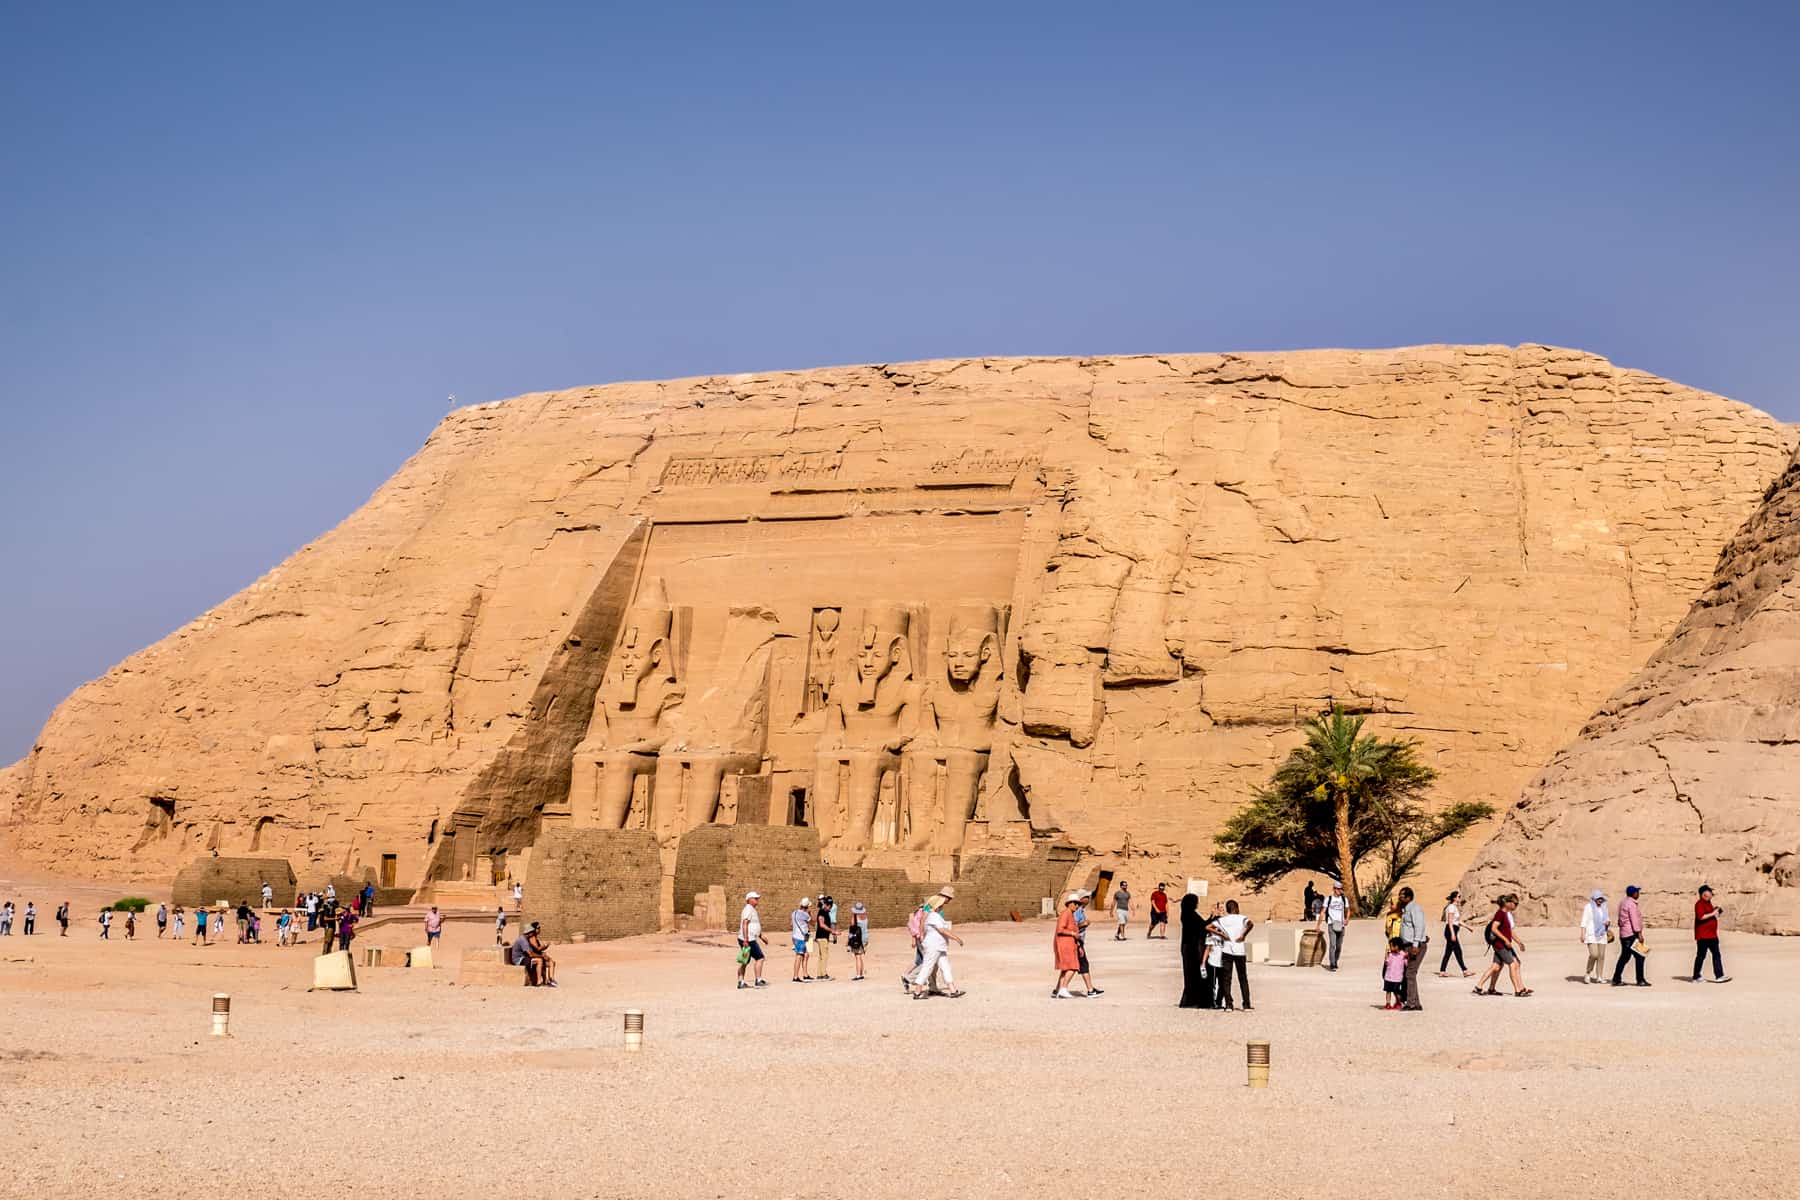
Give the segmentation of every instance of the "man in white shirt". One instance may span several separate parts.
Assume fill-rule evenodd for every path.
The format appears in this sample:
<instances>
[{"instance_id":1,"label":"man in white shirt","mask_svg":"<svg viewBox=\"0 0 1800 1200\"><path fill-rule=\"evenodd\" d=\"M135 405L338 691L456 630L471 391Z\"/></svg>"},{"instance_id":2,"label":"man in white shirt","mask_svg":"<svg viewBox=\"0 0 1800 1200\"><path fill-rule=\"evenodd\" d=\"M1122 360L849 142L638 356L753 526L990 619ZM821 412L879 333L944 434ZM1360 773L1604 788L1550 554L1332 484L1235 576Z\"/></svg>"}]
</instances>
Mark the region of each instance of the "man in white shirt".
<instances>
[{"instance_id":1,"label":"man in white shirt","mask_svg":"<svg viewBox=\"0 0 1800 1200\"><path fill-rule=\"evenodd\" d=\"M1609 939L1609 928L1611 920L1604 892L1598 888L1590 893L1590 899L1584 908L1580 923L1581 939L1587 950L1585 982L1591 984L1603 983L1605 955Z\"/></svg>"},{"instance_id":2,"label":"man in white shirt","mask_svg":"<svg viewBox=\"0 0 1800 1200\"><path fill-rule=\"evenodd\" d=\"M1338 969L1347 920L1347 903L1342 882L1334 882L1331 896L1327 897L1319 909L1318 928L1327 935L1327 960L1325 966L1327 970L1334 971Z\"/></svg>"},{"instance_id":3,"label":"man in white shirt","mask_svg":"<svg viewBox=\"0 0 1800 1200\"><path fill-rule=\"evenodd\" d=\"M758 906L760 898L759 893L751 891L746 894L746 902L741 912L738 933L738 945L737 988L742 989L752 986L745 980L746 968L754 964L754 987L767 986L763 976L764 957L762 947L766 940L763 935Z\"/></svg>"},{"instance_id":4,"label":"man in white shirt","mask_svg":"<svg viewBox=\"0 0 1800 1200\"><path fill-rule=\"evenodd\" d=\"M948 943L954 939L960 946L963 940L952 932L952 923L944 917L943 910L952 897L940 893L925 912L923 920L923 936L921 942L922 958L912 977L914 999L925 999L929 993L928 988L934 971L940 973L944 984L950 989L942 994L954 998L964 994L961 990L955 988L948 952Z\"/></svg>"},{"instance_id":5,"label":"man in white shirt","mask_svg":"<svg viewBox=\"0 0 1800 1200\"><path fill-rule=\"evenodd\" d=\"M1228 900L1226 904L1226 914L1217 921L1223 941L1222 963L1219 968L1219 1007L1228 1011L1233 1009L1231 982L1235 970L1243 1000L1242 1009L1249 1012L1253 1009L1247 975L1247 949L1245 940L1254 926L1254 921L1241 914L1237 900Z\"/></svg>"}]
</instances>

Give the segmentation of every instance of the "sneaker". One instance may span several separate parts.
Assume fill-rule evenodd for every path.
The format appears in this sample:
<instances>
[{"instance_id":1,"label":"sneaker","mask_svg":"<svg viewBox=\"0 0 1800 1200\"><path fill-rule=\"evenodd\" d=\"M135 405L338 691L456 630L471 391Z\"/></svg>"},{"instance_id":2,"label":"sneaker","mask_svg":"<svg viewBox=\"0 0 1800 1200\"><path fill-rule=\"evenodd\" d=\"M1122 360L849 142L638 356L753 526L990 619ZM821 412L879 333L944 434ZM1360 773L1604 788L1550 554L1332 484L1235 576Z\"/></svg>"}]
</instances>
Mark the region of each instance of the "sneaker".
<instances>
[{"instance_id":1,"label":"sneaker","mask_svg":"<svg viewBox=\"0 0 1800 1200\"><path fill-rule=\"evenodd\" d=\"M751 986L742 980L738 980L735 987L739 990L745 990Z\"/></svg>"},{"instance_id":2,"label":"sneaker","mask_svg":"<svg viewBox=\"0 0 1800 1200\"><path fill-rule=\"evenodd\" d=\"M1242 1005L1242 1011L1253 1011L1253 1007L1250 1003L1246 1003Z\"/></svg>"},{"instance_id":3,"label":"sneaker","mask_svg":"<svg viewBox=\"0 0 1800 1200\"><path fill-rule=\"evenodd\" d=\"M1104 994L1104 989L1092 988L1086 994L1087 996L1096 997Z\"/></svg>"},{"instance_id":4,"label":"sneaker","mask_svg":"<svg viewBox=\"0 0 1800 1200\"><path fill-rule=\"evenodd\" d=\"M547 986L553 988L557 988L559 985L556 980L552 980L547 983Z\"/></svg>"},{"instance_id":5,"label":"sneaker","mask_svg":"<svg viewBox=\"0 0 1800 1200\"><path fill-rule=\"evenodd\" d=\"M1052 992L1052 999L1064 999L1075 998L1073 994L1065 989Z\"/></svg>"},{"instance_id":6,"label":"sneaker","mask_svg":"<svg viewBox=\"0 0 1800 1200\"><path fill-rule=\"evenodd\" d=\"M1690 977L1689 982L1694 983L1698 983L1702 981L1702 976L1696 974Z\"/></svg>"},{"instance_id":7,"label":"sneaker","mask_svg":"<svg viewBox=\"0 0 1800 1200\"><path fill-rule=\"evenodd\" d=\"M865 979L865 976L862 975L852 976L850 981L861 981Z\"/></svg>"},{"instance_id":8,"label":"sneaker","mask_svg":"<svg viewBox=\"0 0 1800 1200\"><path fill-rule=\"evenodd\" d=\"M768 981L765 979L759 979L754 982L754 987L761 988L768 985Z\"/></svg>"},{"instance_id":9,"label":"sneaker","mask_svg":"<svg viewBox=\"0 0 1800 1200\"><path fill-rule=\"evenodd\" d=\"M822 981L827 981L833 979L829 974L824 974L815 978Z\"/></svg>"},{"instance_id":10,"label":"sneaker","mask_svg":"<svg viewBox=\"0 0 1800 1200\"><path fill-rule=\"evenodd\" d=\"M1713 982L1722 984L1730 982L1732 977L1726 975L1717 977Z\"/></svg>"},{"instance_id":11,"label":"sneaker","mask_svg":"<svg viewBox=\"0 0 1800 1200\"><path fill-rule=\"evenodd\" d=\"M1653 986L1647 981L1637 981L1634 986L1647 988Z\"/></svg>"}]
</instances>

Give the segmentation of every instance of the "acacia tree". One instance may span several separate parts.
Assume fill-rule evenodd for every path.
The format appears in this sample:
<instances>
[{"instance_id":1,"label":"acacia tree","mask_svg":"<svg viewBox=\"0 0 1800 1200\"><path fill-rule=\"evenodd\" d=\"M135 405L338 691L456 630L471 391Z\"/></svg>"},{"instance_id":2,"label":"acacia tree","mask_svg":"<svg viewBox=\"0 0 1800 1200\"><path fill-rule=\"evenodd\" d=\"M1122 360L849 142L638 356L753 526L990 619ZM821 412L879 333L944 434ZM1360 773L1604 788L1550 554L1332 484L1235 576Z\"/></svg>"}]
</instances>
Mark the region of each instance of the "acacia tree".
<instances>
[{"instance_id":1,"label":"acacia tree","mask_svg":"<svg viewBox=\"0 0 1800 1200\"><path fill-rule=\"evenodd\" d=\"M1434 812L1426 810L1421 801L1437 774L1417 759L1417 743L1363 735L1364 715L1347 713L1335 703L1330 710L1304 722L1305 743L1291 752L1266 785L1256 788L1251 802L1232 817L1215 840L1214 862L1258 892L1294 871L1318 872L1342 880L1351 916L1381 905L1428 848L1461 834L1493 813L1490 805L1465 801ZM1382 865L1365 889L1357 882L1356 867L1373 854Z\"/></svg>"}]
</instances>

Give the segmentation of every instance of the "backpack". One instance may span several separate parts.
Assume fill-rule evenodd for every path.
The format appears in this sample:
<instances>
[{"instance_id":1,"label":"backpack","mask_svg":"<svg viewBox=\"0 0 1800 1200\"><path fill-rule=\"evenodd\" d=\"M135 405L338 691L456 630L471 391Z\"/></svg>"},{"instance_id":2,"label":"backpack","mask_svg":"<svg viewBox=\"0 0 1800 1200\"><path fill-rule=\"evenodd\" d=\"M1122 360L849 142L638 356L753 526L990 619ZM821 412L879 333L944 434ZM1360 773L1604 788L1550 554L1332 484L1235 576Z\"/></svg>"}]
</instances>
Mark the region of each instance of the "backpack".
<instances>
[{"instance_id":1,"label":"backpack","mask_svg":"<svg viewBox=\"0 0 1800 1200\"><path fill-rule=\"evenodd\" d=\"M916 940L922 939L924 932L924 920L925 910L924 906L920 906L909 919L907 926L909 935Z\"/></svg>"}]
</instances>

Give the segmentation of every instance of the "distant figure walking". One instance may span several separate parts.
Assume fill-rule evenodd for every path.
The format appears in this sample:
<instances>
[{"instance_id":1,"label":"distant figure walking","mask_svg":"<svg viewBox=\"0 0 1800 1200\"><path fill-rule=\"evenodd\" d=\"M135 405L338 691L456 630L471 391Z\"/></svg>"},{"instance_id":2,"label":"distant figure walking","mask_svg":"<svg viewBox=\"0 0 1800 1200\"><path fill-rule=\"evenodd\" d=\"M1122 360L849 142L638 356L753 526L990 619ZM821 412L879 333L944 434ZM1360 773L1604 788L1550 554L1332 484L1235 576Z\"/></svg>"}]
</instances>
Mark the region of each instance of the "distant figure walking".
<instances>
[{"instance_id":1,"label":"distant figure walking","mask_svg":"<svg viewBox=\"0 0 1800 1200\"><path fill-rule=\"evenodd\" d=\"M23 926L23 932L25 936L32 936L35 932L35 924L37 912L34 901L28 901L24 911Z\"/></svg>"},{"instance_id":2,"label":"distant figure walking","mask_svg":"<svg viewBox=\"0 0 1800 1200\"><path fill-rule=\"evenodd\" d=\"M744 907L741 911L738 930L737 985L739 989L765 986L766 982L763 978L764 953L762 947L766 943L758 909L760 894L749 890L746 894ZM754 963L754 985L746 982L746 971Z\"/></svg>"},{"instance_id":3,"label":"distant figure walking","mask_svg":"<svg viewBox=\"0 0 1800 1200\"><path fill-rule=\"evenodd\" d=\"M522 909L522 899L523 889L522 882L515 881L512 886L512 897L514 905L516 911Z\"/></svg>"},{"instance_id":4,"label":"distant figure walking","mask_svg":"<svg viewBox=\"0 0 1800 1200\"><path fill-rule=\"evenodd\" d=\"M837 935L835 899L826 894L821 894L818 898L814 919L812 944L819 980L830 981L829 966L830 945Z\"/></svg>"},{"instance_id":5,"label":"distant figure walking","mask_svg":"<svg viewBox=\"0 0 1800 1200\"><path fill-rule=\"evenodd\" d=\"M1419 1011L1423 1008L1418 985L1418 975L1428 951L1429 940L1426 915L1410 887L1402 887L1398 895L1402 907L1400 938L1406 961L1403 1009L1407 1011Z\"/></svg>"},{"instance_id":6,"label":"distant figure walking","mask_svg":"<svg viewBox=\"0 0 1800 1200\"><path fill-rule=\"evenodd\" d=\"M1517 897L1511 893L1500 897L1496 911L1485 928L1484 935L1493 952L1493 960L1475 986L1475 994L1488 996L1497 995L1497 985L1502 968L1508 969L1515 996L1530 996L1533 990L1523 986L1523 978L1518 956L1525 944L1517 937L1513 914L1517 906Z\"/></svg>"},{"instance_id":7,"label":"distant figure walking","mask_svg":"<svg viewBox=\"0 0 1800 1200\"><path fill-rule=\"evenodd\" d=\"M1165 883L1159 882L1150 897L1149 923L1145 939L1156 937L1166 941L1169 921L1168 897ZM1161 933L1159 938L1158 932L1159 928Z\"/></svg>"},{"instance_id":8,"label":"distant figure walking","mask_svg":"<svg viewBox=\"0 0 1800 1200\"><path fill-rule=\"evenodd\" d=\"M273 891L271 884L265 879L261 884L262 907L266 909L272 907Z\"/></svg>"},{"instance_id":9,"label":"distant figure walking","mask_svg":"<svg viewBox=\"0 0 1800 1200\"><path fill-rule=\"evenodd\" d=\"M507 915L503 906L497 906L495 921L495 945L505 945L507 920Z\"/></svg>"},{"instance_id":10,"label":"distant figure walking","mask_svg":"<svg viewBox=\"0 0 1800 1200\"><path fill-rule=\"evenodd\" d=\"M1694 927L1696 942L1696 951L1691 982L1701 982L1703 961L1710 953L1715 983L1728 983L1731 977L1724 973L1720 948L1718 921L1725 911L1713 903L1713 889L1708 885L1701 885L1696 903Z\"/></svg>"},{"instance_id":11,"label":"distant figure walking","mask_svg":"<svg viewBox=\"0 0 1800 1200\"><path fill-rule=\"evenodd\" d=\"M112 913L110 909L102 909L99 916L100 939L109 940Z\"/></svg>"},{"instance_id":12,"label":"distant figure walking","mask_svg":"<svg viewBox=\"0 0 1800 1200\"><path fill-rule=\"evenodd\" d=\"M1245 940L1255 926L1254 921L1240 913L1238 902L1234 899L1226 902L1226 913L1216 921L1223 941L1219 981L1219 1006L1228 1011L1233 1010L1232 973L1236 973L1242 998L1242 1009L1249 1012L1253 1009L1247 971L1247 949Z\"/></svg>"},{"instance_id":13,"label":"distant figure walking","mask_svg":"<svg viewBox=\"0 0 1800 1200\"><path fill-rule=\"evenodd\" d=\"M1617 912L1617 931L1620 942L1620 951L1611 979L1612 987L1624 986L1624 974L1628 961L1635 966L1636 986L1651 987L1645 976L1644 920L1638 902L1640 888L1636 885L1629 885Z\"/></svg>"},{"instance_id":14,"label":"distant figure walking","mask_svg":"<svg viewBox=\"0 0 1800 1200\"><path fill-rule=\"evenodd\" d=\"M796 908L790 915L791 935L794 957L792 982L810 982L813 978L808 969L809 946L811 938L812 918L810 897L801 897Z\"/></svg>"},{"instance_id":15,"label":"distant figure walking","mask_svg":"<svg viewBox=\"0 0 1800 1200\"><path fill-rule=\"evenodd\" d=\"M855 973L850 981L861 981L866 978L865 959L868 943L868 923L866 907L860 900L852 904L851 921L847 931L847 946L853 957Z\"/></svg>"},{"instance_id":16,"label":"distant figure walking","mask_svg":"<svg viewBox=\"0 0 1800 1200\"><path fill-rule=\"evenodd\" d=\"M207 945L209 910L202 906L196 908L194 913L195 921L195 942L200 945Z\"/></svg>"},{"instance_id":17,"label":"distant figure walking","mask_svg":"<svg viewBox=\"0 0 1800 1200\"><path fill-rule=\"evenodd\" d=\"M1197 895L1189 893L1182 898L1180 906L1181 925L1179 943L1183 972L1183 988L1178 1006L1184 1008L1210 1009L1214 1008L1214 989L1212 976L1206 965L1208 929L1210 922L1199 914Z\"/></svg>"},{"instance_id":18,"label":"distant figure walking","mask_svg":"<svg viewBox=\"0 0 1800 1200\"><path fill-rule=\"evenodd\" d=\"M1059 913L1053 937L1054 966L1059 974L1051 995L1054 999L1075 998L1067 986L1081 969L1078 942L1078 927L1075 916L1080 900L1080 892L1070 892L1064 898L1062 909Z\"/></svg>"},{"instance_id":19,"label":"distant figure walking","mask_svg":"<svg viewBox=\"0 0 1800 1200\"><path fill-rule=\"evenodd\" d=\"M428 947L434 947L439 941L441 936L442 922L442 917L437 906L433 905L424 918L424 925Z\"/></svg>"},{"instance_id":20,"label":"distant figure walking","mask_svg":"<svg viewBox=\"0 0 1800 1200\"><path fill-rule=\"evenodd\" d=\"M1405 979L1409 960L1400 937L1389 938L1389 949L1384 958L1383 973L1384 1009L1388 1011L1403 1011L1406 986Z\"/></svg>"},{"instance_id":21,"label":"distant figure walking","mask_svg":"<svg viewBox=\"0 0 1800 1200\"><path fill-rule=\"evenodd\" d=\"M1320 897L1315 888L1312 880L1308 877L1303 894L1303 921L1314 921Z\"/></svg>"},{"instance_id":22,"label":"distant figure walking","mask_svg":"<svg viewBox=\"0 0 1800 1200\"><path fill-rule=\"evenodd\" d=\"M9 900L0 905L0 936L11 936L14 919L14 903Z\"/></svg>"},{"instance_id":23,"label":"distant figure walking","mask_svg":"<svg viewBox=\"0 0 1800 1200\"><path fill-rule=\"evenodd\" d=\"M963 945L962 939L953 932L952 923L942 914L951 897L941 892L934 900L938 901L924 917L924 935L921 943L923 955L920 965L914 970L912 993L913 999L925 999L929 995L934 973L940 977L946 989L942 994L950 998L960 998L965 992L955 987L948 946L951 940Z\"/></svg>"},{"instance_id":24,"label":"distant figure walking","mask_svg":"<svg viewBox=\"0 0 1800 1200\"><path fill-rule=\"evenodd\" d=\"M160 941L166 934L168 922L168 910L166 904L159 904L156 916L157 937Z\"/></svg>"},{"instance_id":25,"label":"distant figure walking","mask_svg":"<svg viewBox=\"0 0 1800 1200\"><path fill-rule=\"evenodd\" d=\"M1326 936L1327 945L1326 970L1338 971L1348 916L1348 907L1342 882L1334 882L1331 896L1325 898L1319 909L1318 927Z\"/></svg>"},{"instance_id":26,"label":"distant figure walking","mask_svg":"<svg viewBox=\"0 0 1800 1200\"><path fill-rule=\"evenodd\" d=\"M1583 982L1589 984L1604 983L1606 947L1613 937L1610 927L1611 919L1603 889L1594 889L1584 907L1580 921L1580 940L1585 946L1587 957Z\"/></svg>"},{"instance_id":27,"label":"distant figure walking","mask_svg":"<svg viewBox=\"0 0 1800 1200\"><path fill-rule=\"evenodd\" d=\"M135 940L135 911L127 910L126 915L125 926L126 936L127 940Z\"/></svg>"},{"instance_id":28,"label":"distant figure walking","mask_svg":"<svg viewBox=\"0 0 1800 1200\"><path fill-rule=\"evenodd\" d=\"M60 927L60 936L64 937L68 936L68 930L70 922L69 902L65 901L60 904L55 915Z\"/></svg>"},{"instance_id":29,"label":"distant figure walking","mask_svg":"<svg viewBox=\"0 0 1800 1200\"><path fill-rule=\"evenodd\" d=\"M183 939L185 924L185 911L183 907L175 904L172 914L172 938L177 941Z\"/></svg>"},{"instance_id":30,"label":"distant figure walking","mask_svg":"<svg viewBox=\"0 0 1800 1200\"><path fill-rule=\"evenodd\" d=\"M1127 884L1122 879L1113 893L1111 904L1115 919L1115 941L1126 941L1126 928L1128 923L1131 898Z\"/></svg>"},{"instance_id":31,"label":"distant figure walking","mask_svg":"<svg viewBox=\"0 0 1800 1200\"><path fill-rule=\"evenodd\" d=\"M350 951L358 918L353 908L346 905L341 911L338 920L338 950L346 952Z\"/></svg>"},{"instance_id":32,"label":"distant figure walking","mask_svg":"<svg viewBox=\"0 0 1800 1200\"><path fill-rule=\"evenodd\" d=\"M1092 981L1090 962L1084 946L1089 922L1087 907L1093 896L1093 892L1085 889L1079 892L1075 915L1077 930L1077 947L1079 962L1079 971L1085 987L1087 996L1092 997L1104 994L1102 989L1098 989Z\"/></svg>"},{"instance_id":33,"label":"distant figure walking","mask_svg":"<svg viewBox=\"0 0 1800 1200\"><path fill-rule=\"evenodd\" d=\"M1460 890L1448 894L1442 913L1442 919L1444 927L1445 945L1437 975L1441 977L1448 977L1448 966L1453 955L1464 978L1474 974L1466 965L1461 946L1460 935L1467 926L1460 909Z\"/></svg>"}]
</instances>

